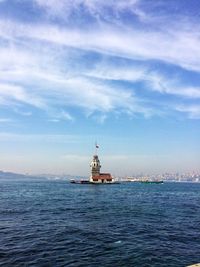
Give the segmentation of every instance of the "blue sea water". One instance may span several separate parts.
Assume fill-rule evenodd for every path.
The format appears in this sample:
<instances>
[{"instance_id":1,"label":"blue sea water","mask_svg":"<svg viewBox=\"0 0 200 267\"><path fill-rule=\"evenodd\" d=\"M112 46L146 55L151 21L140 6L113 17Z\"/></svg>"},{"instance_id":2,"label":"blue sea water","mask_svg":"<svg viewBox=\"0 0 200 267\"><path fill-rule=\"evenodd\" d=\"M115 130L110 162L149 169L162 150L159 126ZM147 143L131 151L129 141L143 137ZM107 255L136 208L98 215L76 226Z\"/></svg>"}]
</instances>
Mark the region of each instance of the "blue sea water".
<instances>
[{"instance_id":1,"label":"blue sea water","mask_svg":"<svg viewBox=\"0 0 200 267\"><path fill-rule=\"evenodd\" d=\"M125 183L113 185L86 185L71 184L65 181L38 181L12 181L0 180L0 266L13 266L17 267L30 266L58 266L77 267L110 266L114 267L145 266L156 266L177 267L186 266L190 264L200 262L200 184L182 183L149 184Z\"/></svg>"}]
</instances>

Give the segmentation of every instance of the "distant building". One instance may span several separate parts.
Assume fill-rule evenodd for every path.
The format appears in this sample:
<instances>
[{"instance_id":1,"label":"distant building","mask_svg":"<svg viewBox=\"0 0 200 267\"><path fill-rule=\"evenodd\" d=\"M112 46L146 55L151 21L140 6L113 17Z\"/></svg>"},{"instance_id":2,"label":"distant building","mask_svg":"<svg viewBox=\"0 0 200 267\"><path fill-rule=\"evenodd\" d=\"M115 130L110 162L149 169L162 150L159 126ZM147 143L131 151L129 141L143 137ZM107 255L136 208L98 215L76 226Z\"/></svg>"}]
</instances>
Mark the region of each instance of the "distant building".
<instances>
[{"instance_id":1,"label":"distant building","mask_svg":"<svg viewBox=\"0 0 200 267\"><path fill-rule=\"evenodd\" d=\"M113 183L114 181L110 173L100 173L100 170L101 166L100 161L97 154L95 155L94 155L90 165L91 169L91 171L90 182L95 183Z\"/></svg>"}]
</instances>

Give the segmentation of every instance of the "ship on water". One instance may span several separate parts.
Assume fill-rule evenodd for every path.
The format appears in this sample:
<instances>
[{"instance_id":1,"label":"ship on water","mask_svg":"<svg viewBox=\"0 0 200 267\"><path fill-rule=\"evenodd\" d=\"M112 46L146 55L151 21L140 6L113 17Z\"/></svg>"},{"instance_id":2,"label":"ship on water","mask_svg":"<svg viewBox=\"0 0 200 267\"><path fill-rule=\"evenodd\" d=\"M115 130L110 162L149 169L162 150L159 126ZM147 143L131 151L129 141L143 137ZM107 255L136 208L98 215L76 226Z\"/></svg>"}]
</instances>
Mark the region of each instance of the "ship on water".
<instances>
[{"instance_id":1,"label":"ship on water","mask_svg":"<svg viewBox=\"0 0 200 267\"><path fill-rule=\"evenodd\" d=\"M99 158L97 152L97 150L99 147L96 143L95 148L96 148L95 153L93 156L93 158L90 164L91 172L91 176L90 174L89 180L71 180L71 183L86 184L111 184L118 183L112 176L110 173L102 173L100 172L101 166Z\"/></svg>"},{"instance_id":2,"label":"ship on water","mask_svg":"<svg viewBox=\"0 0 200 267\"><path fill-rule=\"evenodd\" d=\"M159 179L154 179L156 178L152 179L147 178L149 177L135 178L133 177L129 177L125 180L128 182L135 182L139 183L154 184L160 184L164 183L164 181Z\"/></svg>"},{"instance_id":3,"label":"ship on water","mask_svg":"<svg viewBox=\"0 0 200 267\"><path fill-rule=\"evenodd\" d=\"M143 180L139 182L142 182L140 183L153 184L160 184L164 183L163 180Z\"/></svg>"}]
</instances>

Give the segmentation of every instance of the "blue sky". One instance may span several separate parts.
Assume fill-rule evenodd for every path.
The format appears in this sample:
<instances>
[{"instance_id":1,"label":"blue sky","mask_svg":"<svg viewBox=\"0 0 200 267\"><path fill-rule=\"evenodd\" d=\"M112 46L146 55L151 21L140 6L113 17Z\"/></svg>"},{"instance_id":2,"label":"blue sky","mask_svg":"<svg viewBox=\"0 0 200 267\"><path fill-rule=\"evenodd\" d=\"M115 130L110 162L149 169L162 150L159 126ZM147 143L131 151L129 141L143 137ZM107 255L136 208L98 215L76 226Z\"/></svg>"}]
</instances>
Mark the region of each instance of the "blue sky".
<instances>
[{"instance_id":1,"label":"blue sky","mask_svg":"<svg viewBox=\"0 0 200 267\"><path fill-rule=\"evenodd\" d=\"M89 163L94 151L94 144L96 139L100 146L99 153L104 171L109 171L116 175L131 175L138 172L152 172L200 170L200 25L200 2L196 0L125 0L110 1L98 0L0 0L0 169L27 173L64 173L84 175L89 174Z\"/></svg>"}]
</instances>

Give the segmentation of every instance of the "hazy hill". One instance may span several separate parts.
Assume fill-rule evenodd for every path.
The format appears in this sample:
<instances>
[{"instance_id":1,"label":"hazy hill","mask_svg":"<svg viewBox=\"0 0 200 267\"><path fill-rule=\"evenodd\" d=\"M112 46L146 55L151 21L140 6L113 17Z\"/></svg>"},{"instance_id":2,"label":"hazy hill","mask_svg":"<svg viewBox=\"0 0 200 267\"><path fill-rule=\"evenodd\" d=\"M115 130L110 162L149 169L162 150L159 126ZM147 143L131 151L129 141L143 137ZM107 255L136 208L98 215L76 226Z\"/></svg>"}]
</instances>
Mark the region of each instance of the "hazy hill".
<instances>
[{"instance_id":1,"label":"hazy hill","mask_svg":"<svg viewBox=\"0 0 200 267\"><path fill-rule=\"evenodd\" d=\"M0 171L0 179L18 180L24 180L37 179L41 179L58 180L65 180L76 179L80 179L84 178L85 180L85 177L81 176L75 176L67 174L58 175L50 174L40 174L36 175L22 174L10 172Z\"/></svg>"}]
</instances>

